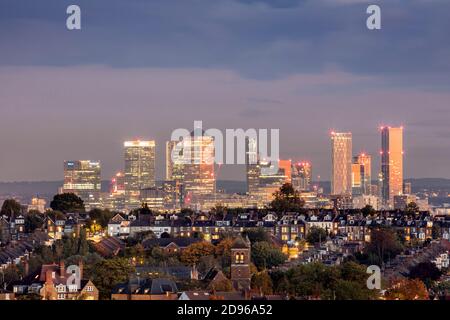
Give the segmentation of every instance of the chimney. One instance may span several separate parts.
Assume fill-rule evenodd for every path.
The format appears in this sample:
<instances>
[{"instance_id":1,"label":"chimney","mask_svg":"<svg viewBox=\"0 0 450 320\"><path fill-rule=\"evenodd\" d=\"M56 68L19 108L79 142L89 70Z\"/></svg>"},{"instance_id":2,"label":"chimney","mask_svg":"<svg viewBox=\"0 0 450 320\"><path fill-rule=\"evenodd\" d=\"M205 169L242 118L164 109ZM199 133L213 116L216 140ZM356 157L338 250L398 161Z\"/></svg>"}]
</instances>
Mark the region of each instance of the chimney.
<instances>
[{"instance_id":1,"label":"chimney","mask_svg":"<svg viewBox=\"0 0 450 320\"><path fill-rule=\"evenodd\" d=\"M79 273L80 279L81 280L83 280L84 266L83 260L81 258L79 261L78 267L79 265L79 269L80 275Z\"/></svg>"},{"instance_id":2,"label":"chimney","mask_svg":"<svg viewBox=\"0 0 450 320\"><path fill-rule=\"evenodd\" d=\"M64 261L62 260L61 259L59 266L60 277L64 277L66 276L65 265Z\"/></svg>"},{"instance_id":3,"label":"chimney","mask_svg":"<svg viewBox=\"0 0 450 320\"><path fill-rule=\"evenodd\" d=\"M194 264L191 270L191 280L199 280L199 274L197 270L196 265Z\"/></svg>"}]
</instances>

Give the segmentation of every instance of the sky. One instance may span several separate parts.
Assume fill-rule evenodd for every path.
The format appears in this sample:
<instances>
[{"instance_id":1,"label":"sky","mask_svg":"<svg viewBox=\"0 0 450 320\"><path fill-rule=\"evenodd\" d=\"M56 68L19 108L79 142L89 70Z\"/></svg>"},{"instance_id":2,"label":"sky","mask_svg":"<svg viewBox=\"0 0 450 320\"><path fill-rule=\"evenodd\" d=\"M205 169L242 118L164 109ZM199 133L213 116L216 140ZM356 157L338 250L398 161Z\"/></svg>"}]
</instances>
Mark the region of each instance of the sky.
<instances>
[{"instance_id":1,"label":"sky","mask_svg":"<svg viewBox=\"0 0 450 320\"><path fill-rule=\"evenodd\" d=\"M374 176L379 169L380 125L405 126L405 178L429 177L450 178L449 162L450 158L450 0L198 0L0 0L0 181L38 181L63 179L63 160L89 159L101 161L103 178L107 179L115 172L123 169L123 141L136 138L157 140L157 178L164 175L164 145L175 128L193 129L194 120L202 120L204 129L280 129L280 150L282 158L312 161L315 178L329 179L331 168L330 130L353 133L354 155L363 151L374 155ZM66 9L72 3L81 7L82 30L66 30ZM368 4L379 4L382 15L382 30L370 31L366 26ZM243 167L224 166L218 179L245 180Z\"/></svg>"}]
</instances>

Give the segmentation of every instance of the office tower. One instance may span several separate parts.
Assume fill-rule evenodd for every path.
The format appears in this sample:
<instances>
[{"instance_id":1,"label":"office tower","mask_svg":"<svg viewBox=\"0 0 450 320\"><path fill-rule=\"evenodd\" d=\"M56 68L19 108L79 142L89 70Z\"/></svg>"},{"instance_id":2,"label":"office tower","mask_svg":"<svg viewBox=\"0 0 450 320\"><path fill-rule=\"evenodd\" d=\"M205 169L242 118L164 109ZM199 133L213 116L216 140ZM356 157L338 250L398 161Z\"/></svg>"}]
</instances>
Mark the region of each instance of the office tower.
<instances>
[{"instance_id":1,"label":"office tower","mask_svg":"<svg viewBox=\"0 0 450 320\"><path fill-rule=\"evenodd\" d=\"M143 141L137 140L135 141L126 141L124 144L125 151L124 155L125 159L125 169L124 173L125 177L125 188L126 204L129 209L140 207L140 190L146 188L155 187L155 141Z\"/></svg>"},{"instance_id":2,"label":"office tower","mask_svg":"<svg viewBox=\"0 0 450 320\"><path fill-rule=\"evenodd\" d=\"M183 179L183 166L182 162L172 158L172 154L177 144L181 142L177 141L167 141L166 144L166 180L169 181L174 181L181 182ZM182 150L180 150L178 155L181 160L183 156L182 154Z\"/></svg>"},{"instance_id":3,"label":"office tower","mask_svg":"<svg viewBox=\"0 0 450 320\"><path fill-rule=\"evenodd\" d=\"M211 136L204 135L203 131L197 132L195 128L190 137L185 137L182 142L183 146L183 181L185 196L185 202L188 204L195 204L200 196L215 194L216 180L214 168L215 153L214 142L214 138Z\"/></svg>"},{"instance_id":4,"label":"office tower","mask_svg":"<svg viewBox=\"0 0 450 320\"><path fill-rule=\"evenodd\" d=\"M39 211L40 213L44 213L45 211L46 206L47 202L46 200L37 196L31 199L31 203L32 204L28 205L28 212L33 211Z\"/></svg>"},{"instance_id":5,"label":"office tower","mask_svg":"<svg viewBox=\"0 0 450 320\"><path fill-rule=\"evenodd\" d=\"M361 167L358 163L354 163L354 161L351 166L352 168L352 195L362 195L361 178Z\"/></svg>"},{"instance_id":6,"label":"office tower","mask_svg":"<svg viewBox=\"0 0 450 320\"><path fill-rule=\"evenodd\" d=\"M80 197L84 202L87 210L100 206L101 180L101 166L99 161L81 160L76 161L64 161L64 176L63 193L73 193Z\"/></svg>"},{"instance_id":7,"label":"office tower","mask_svg":"<svg viewBox=\"0 0 450 320\"><path fill-rule=\"evenodd\" d=\"M354 194L361 195L371 195L371 156L363 153L354 157L352 167L352 176L353 188Z\"/></svg>"},{"instance_id":8,"label":"office tower","mask_svg":"<svg viewBox=\"0 0 450 320\"><path fill-rule=\"evenodd\" d=\"M161 186L146 188L141 190L141 202L146 204L149 209L159 211L168 211L179 210L181 206L180 190L178 189L180 185L175 181L164 181Z\"/></svg>"},{"instance_id":9,"label":"office tower","mask_svg":"<svg viewBox=\"0 0 450 320\"><path fill-rule=\"evenodd\" d=\"M382 141L381 160L382 182L382 198L385 205L393 206L394 196L403 194L403 127L399 127L395 128L391 127L382 127L381 130Z\"/></svg>"},{"instance_id":10,"label":"office tower","mask_svg":"<svg viewBox=\"0 0 450 320\"><path fill-rule=\"evenodd\" d=\"M119 172L115 174L115 175L111 180L110 189L110 193L114 195L124 195L125 193L125 177L123 173L121 172Z\"/></svg>"},{"instance_id":11,"label":"office tower","mask_svg":"<svg viewBox=\"0 0 450 320\"><path fill-rule=\"evenodd\" d=\"M298 191L309 191L311 190L312 178L312 168L311 163L307 162L298 162L293 164L292 169L292 184L294 188Z\"/></svg>"},{"instance_id":12,"label":"office tower","mask_svg":"<svg viewBox=\"0 0 450 320\"><path fill-rule=\"evenodd\" d=\"M403 193L406 195L411 195L412 193L412 186L411 182L404 182L404 188Z\"/></svg>"},{"instance_id":13,"label":"office tower","mask_svg":"<svg viewBox=\"0 0 450 320\"><path fill-rule=\"evenodd\" d=\"M259 177L261 173L261 167L260 169L258 150L257 143L257 139L246 138L246 167L247 189L247 193L250 195L257 193L259 184Z\"/></svg>"},{"instance_id":14,"label":"office tower","mask_svg":"<svg viewBox=\"0 0 450 320\"><path fill-rule=\"evenodd\" d=\"M285 176L285 183L292 183L292 161L290 160L279 160L279 173Z\"/></svg>"},{"instance_id":15,"label":"office tower","mask_svg":"<svg viewBox=\"0 0 450 320\"><path fill-rule=\"evenodd\" d=\"M102 200L104 208L114 211L126 212L125 195L125 175L121 172L117 172L113 177L110 182L110 192L103 196Z\"/></svg>"},{"instance_id":16,"label":"office tower","mask_svg":"<svg viewBox=\"0 0 450 320\"><path fill-rule=\"evenodd\" d=\"M351 195L352 191L352 133L342 133L332 132L331 136L332 144L332 174L331 193L334 195Z\"/></svg>"}]
</instances>

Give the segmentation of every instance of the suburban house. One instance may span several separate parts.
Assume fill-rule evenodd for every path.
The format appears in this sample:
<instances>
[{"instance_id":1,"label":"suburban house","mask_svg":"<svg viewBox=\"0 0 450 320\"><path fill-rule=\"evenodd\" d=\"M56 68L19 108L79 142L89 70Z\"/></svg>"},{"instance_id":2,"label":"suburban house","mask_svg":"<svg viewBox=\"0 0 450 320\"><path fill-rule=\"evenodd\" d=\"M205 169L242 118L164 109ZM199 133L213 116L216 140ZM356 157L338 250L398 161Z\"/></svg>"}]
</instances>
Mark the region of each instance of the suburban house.
<instances>
[{"instance_id":1,"label":"suburban house","mask_svg":"<svg viewBox=\"0 0 450 320\"><path fill-rule=\"evenodd\" d=\"M31 294L39 295L42 300L98 300L99 294L98 290L95 286L92 281L83 279L83 263L80 261L79 265L75 267L79 271L77 277L71 265L67 270L63 261L58 264L43 265L40 271L30 275L21 281L17 282L13 284L13 291L16 295ZM79 281L76 280L78 277Z\"/></svg>"}]
</instances>

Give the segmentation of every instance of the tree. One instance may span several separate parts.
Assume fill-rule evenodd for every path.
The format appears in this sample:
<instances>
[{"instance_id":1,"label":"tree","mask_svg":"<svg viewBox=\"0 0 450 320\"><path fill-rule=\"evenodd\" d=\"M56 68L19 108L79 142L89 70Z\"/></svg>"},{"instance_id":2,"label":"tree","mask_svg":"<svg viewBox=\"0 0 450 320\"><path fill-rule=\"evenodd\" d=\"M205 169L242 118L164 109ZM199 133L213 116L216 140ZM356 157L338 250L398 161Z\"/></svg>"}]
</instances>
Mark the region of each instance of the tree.
<instances>
[{"instance_id":1,"label":"tree","mask_svg":"<svg viewBox=\"0 0 450 320\"><path fill-rule=\"evenodd\" d=\"M93 267L92 274L93 281L98 289L100 294L100 299L110 299L112 289L117 285L124 282L128 281L129 274L135 272L135 268L130 264L128 259L116 257L112 259L104 260L98 263Z\"/></svg>"},{"instance_id":2,"label":"tree","mask_svg":"<svg viewBox=\"0 0 450 320\"><path fill-rule=\"evenodd\" d=\"M406 206L405 211L409 214L415 214L419 212L420 210L420 208L418 206L415 202L411 202Z\"/></svg>"},{"instance_id":3,"label":"tree","mask_svg":"<svg viewBox=\"0 0 450 320\"><path fill-rule=\"evenodd\" d=\"M418 279L425 283L428 288L432 286L433 282L439 280L442 274L440 270L438 269L434 263L427 261L428 262L423 262L416 265L411 268L409 274L409 278L414 279Z\"/></svg>"},{"instance_id":4,"label":"tree","mask_svg":"<svg viewBox=\"0 0 450 320\"><path fill-rule=\"evenodd\" d=\"M329 299L344 300L370 300L378 298L379 292L374 290L369 290L366 285L367 275L363 266L353 262L347 262L339 266L327 266L321 263L313 263L297 266L290 269L285 273L279 272L271 273L271 277L274 284L276 284L276 292L285 294L288 293L294 297L305 298L315 297L325 300Z\"/></svg>"},{"instance_id":5,"label":"tree","mask_svg":"<svg viewBox=\"0 0 450 320\"><path fill-rule=\"evenodd\" d=\"M304 201L300 198L299 194L293 187L290 183L285 183L280 189L280 190L274 193L274 198L270 204L270 209L280 214L288 212L298 212L302 211L304 205Z\"/></svg>"},{"instance_id":6,"label":"tree","mask_svg":"<svg viewBox=\"0 0 450 320\"><path fill-rule=\"evenodd\" d=\"M85 208L83 200L73 193L65 193L61 194L56 194L50 204L51 208L56 211L60 211L64 213L71 212L84 212Z\"/></svg>"},{"instance_id":7,"label":"tree","mask_svg":"<svg viewBox=\"0 0 450 320\"><path fill-rule=\"evenodd\" d=\"M241 234L245 237L248 237L251 243L260 242L270 242L271 240L269 234L261 227L256 228L258 229L245 229L243 233Z\"/></svg>"},{"instance_id":8,"label":"tree","mask_svg":"<svg viewBox=\"0 0 450 320\"><path fill-rule=\"evenodd\" d=\"M90 224L94 221L103 228L106 228L110 219L115 215L111 211L107 209L104 210L96 208L92 209L89 213L90 220Z\"/></svg>"},{"instance_id":9,"label":"tree","mask_svg":"<svg viewBox=\"0 0 450 320\"><path fill-rule=\"evenodd\" d=\"M212 290L218 292L216 291L223 292L229 292L233 290L233 288L232 284L230 280L226 278L222 279L222 280L214 282L211 287Z\"/></svg>"},{"instance_id":10,"label":"tree","mask_svg":"<svg viewBox=\"0 0 450 320\"><path fill-rule=\"evenodd\" d=\"M203 242L199 242L192 244L185 249L182 253L180 258L183 263L190 265L198 264L200 260L200 258L205 256L212 255L213 255L215 251L215 247L211 244L207 242L201 241Z\"/></svg>"},{"instance_id":11,"label":"tree","mask_svg":"<svg viewBox=\"0 0 450 320\"><path fill-rule=\"evenodd\" d=\"M9 217L13 215L18 215L21 213L22 209L20 203L13 199L6 199L3 203L0 213L2 215L8 216Z\"/></svg>"},{"instance_id":12,"label":"tree","mask_svg":"<svg viewBox=\"0 0 450 320\"><path fill-rule=\"evenodd\" d=\"M440 225L435 222L434 224L433 222L432 233L432 238L436 240L436 239L440 239L442 233L442 229Z\"/></svg>"},{"instance_id":13,"label":"tree","mask_svg":"<svg viewBox=\"0 0 450 320\"><path fill-rule=\"evenodd\" d=\"M406 279L397 283L393 287L386 291L385 296L386 300L428 300L429 298L428 292L426 287L424 283L417 279Z\"/></svg>"},{"instance_id":14,"label":"tree","mask_svg":"<svg viewBox=\"0 0 450 320\"><path fill-rule=\"evenodd\" d=\"M308 233L306 239L309 243L314 244L325 241L327 237L327 231L324 229L319 227L313 226Z\"/></svg>"},{"instance_id":15,"label":"tree","mask_svg":"<svg viewBox=\"0 0 450 320\"><path fill-rule=\"evenodd\" d=\"M39 212L31 211L25 216L25 229L27 233L31 233L42 226L44 221L43 218L42 214L39 213Z\"/></svg>"},{"instance_id":16,"label":"tree","mask_svg":"<svg viewBox=\"0 0 450 320\"><path fill-rule=\"evenodd\" d=\"M259 270L263 270L278 266L282 264L287 260L287 256L278 249L274 247L268 242L257 242L252 245L251 256L253 262L258 269Z\"/></svg>"},{"instance_id":17,"label":"tree","mask_svg":"<svg viewBox=\"0 0 450 320\"><path fill-rule=\"evenodd\" d=\"M257 290L263 295L269 295L273 293L273 285L272 280L268 273L264 271L260 272L253 275L251 281L251 286L252 288Z\"/></svg>"},{"instance_id":18,"label":"tree","mask_svg":"<svg viewBox=\"0 0 450 320\"><path fill-rule=\"evenodd\" d=\"M227 213L227 208L219 204L216 205L216 206L212 208L210 212L214 217L217 220L223 220Z\"/></svg>"},{"instance_id":19,"label":"tree","mask_svg":"<svg viewBox=\"0 0 450 320\"><path fill-rule=\"evenodd\" d=\"M364 217L366 217L372 215L376 213L376 210L370 205L369 205L365 206L365 207L361 209L361 211Z\"/></svg>"},{"instance_id":20,"label":"tree","mask_svg":"<svg viewBox=\"0 0 450 320\"><path fill-rule=\"evenodd\" d=\"M403 248L399 240L396 232L389 228L382 228L378 228L372 229L371 235L371 239L369 243L365 249L365 253L370 256L374 257L376 261L372 261L373 263L382 264L390 259L392 259L401 252Z\"/></svg>"},{"instance_id":21,"label":"tree","mask_svg":"<svg viewBox=\"0 0 450 320\"><path fill-rule=\"evenodd\" d=\"M228 270L231 265L231 248L233 244L233 238L229 237L227 237L223 239L216 245L215 250L215 255L222 268L222 270Z\"/></svg>"}]
</instances>

